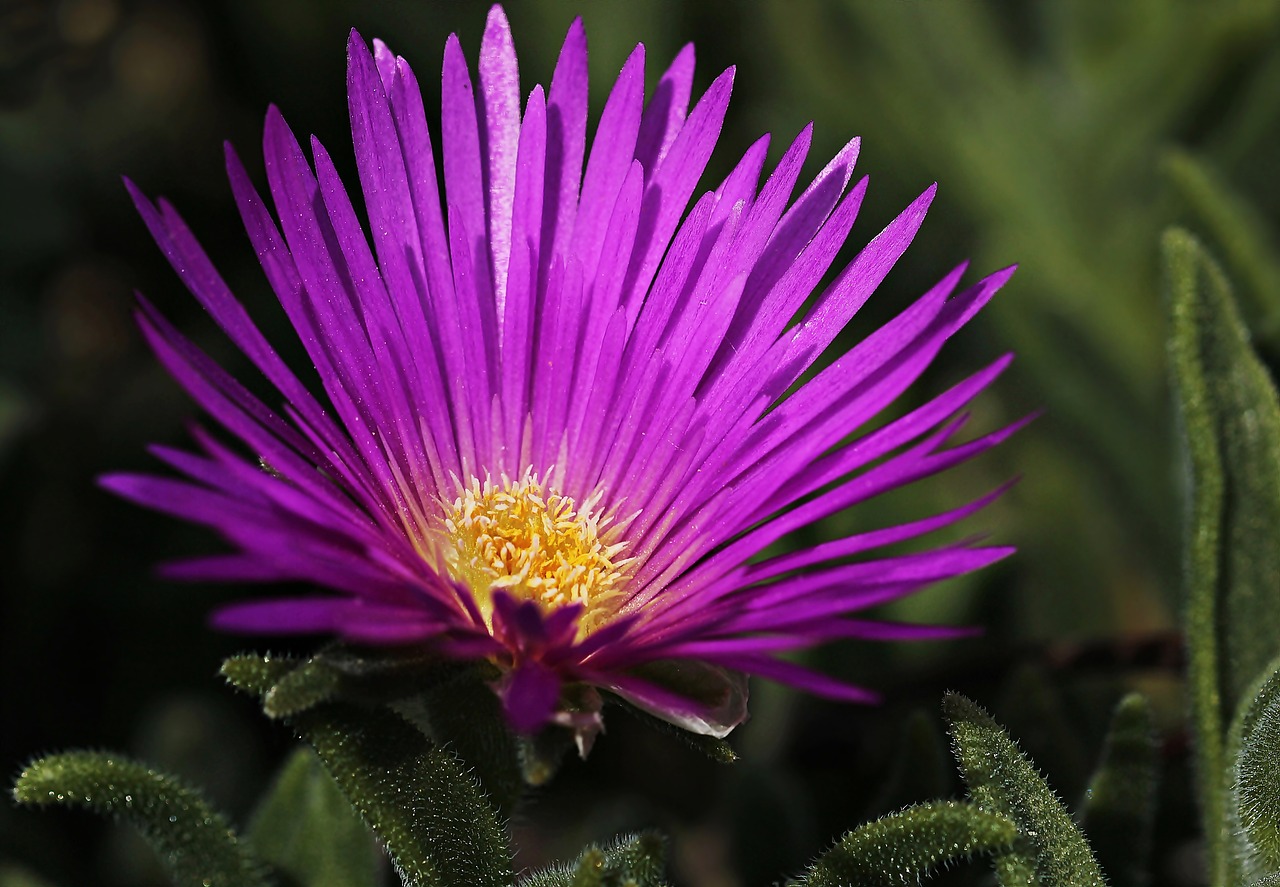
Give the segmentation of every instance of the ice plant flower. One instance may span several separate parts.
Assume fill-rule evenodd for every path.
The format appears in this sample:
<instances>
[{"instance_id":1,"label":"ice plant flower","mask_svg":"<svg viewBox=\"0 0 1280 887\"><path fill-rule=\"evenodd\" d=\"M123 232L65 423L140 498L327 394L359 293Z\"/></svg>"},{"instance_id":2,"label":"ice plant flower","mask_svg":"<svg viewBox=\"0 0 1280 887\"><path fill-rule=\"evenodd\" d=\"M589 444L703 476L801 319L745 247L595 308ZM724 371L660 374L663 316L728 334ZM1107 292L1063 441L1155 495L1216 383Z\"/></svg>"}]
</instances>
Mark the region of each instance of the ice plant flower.
<instances>
[{"instance_id":1,"label":"ice plant flower","mask_svg":"<svg viewBox=\"0 0 1280 887\"><path fill-rule=\"evenodd\" d=\"M850 187L859 142L855 138L792 200L811 137L805 127L761 184L769 137L755 142L722 182L693 199L726 114L734 70L723 72L690 109L694 49L680 51L645 102L643 45L627 58L588 141L587 43L580 20L571 25L550 84L522 96L509 24L497 6L489 14L474 82L456 36L445 44L438 148L432 141L418 84L406 60L352 32L348 48L348 104L367 232L327 150L312 137L309 158L277 109L268 110L263 141L269 202L258 193L232 148L225 149L231 189L262 268L314 365L323 396L293 373L256 327L174 209L128 185L145 224L188 288L279 394L279 410L261 402L139 297L138 323L163 365L209 415L247 449L232 448L197 428L199 453L153 448L181 478L118 474L102 482L124 498L217 529L235 550L170 567L184 579L304 582L318 593L236 604L215 614L215 625L244 633L326 633L364 644L424 644L444 657L490 661L511 724L529 732L554 719L591 731L602 688L686 728L722 736L745 717L746 673L848 701L875 695L777 656L835 639L911 639L947 636L952 629L880 623L854 614L1002 558L1008 548L958 544L910 554L867 554L950 524L981 508L990 496L937 516L767 557L766 549L804 525L966 460L1008 437L1011 427L956 445L965 405L1006 367L1007 356L892 421L871 424L1008 278L1011 268L959 290L964 264L869 337L800 382L910 244L935 193L930 186L822 288L864 198L866 177Z\"/></svg>"}]
</instances>

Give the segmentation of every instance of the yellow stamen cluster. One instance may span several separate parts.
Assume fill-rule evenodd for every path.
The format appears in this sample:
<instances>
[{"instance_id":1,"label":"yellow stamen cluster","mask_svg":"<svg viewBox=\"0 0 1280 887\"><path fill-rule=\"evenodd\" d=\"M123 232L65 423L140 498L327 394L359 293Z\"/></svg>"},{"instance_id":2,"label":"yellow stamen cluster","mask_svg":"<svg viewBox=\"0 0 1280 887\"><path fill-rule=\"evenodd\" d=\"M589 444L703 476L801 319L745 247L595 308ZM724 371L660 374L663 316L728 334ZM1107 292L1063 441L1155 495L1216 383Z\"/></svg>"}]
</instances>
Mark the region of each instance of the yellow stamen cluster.
<instances>
[{"instance_id":1,"label":"yellow stamen cluster","mask_svg":"<svg viewBox=\"0 0 1280 887\"><path fill-rule=\"evenodd\" d=\"M591 628L613 609L602 606L620 593L630 559L619 558L627 543L610 538L609 520L596 510L601 496L597 493L579 505L572 498L544 486L530 470L515 482L503 474L498 482L473 478L452 503L444 502L444 565L451 575L472 587L486 620L491 616L491 590L502 589L518 599L532 600L547 610L578 602L585 608L579 631Z\"/></svg>"}]
</instances>

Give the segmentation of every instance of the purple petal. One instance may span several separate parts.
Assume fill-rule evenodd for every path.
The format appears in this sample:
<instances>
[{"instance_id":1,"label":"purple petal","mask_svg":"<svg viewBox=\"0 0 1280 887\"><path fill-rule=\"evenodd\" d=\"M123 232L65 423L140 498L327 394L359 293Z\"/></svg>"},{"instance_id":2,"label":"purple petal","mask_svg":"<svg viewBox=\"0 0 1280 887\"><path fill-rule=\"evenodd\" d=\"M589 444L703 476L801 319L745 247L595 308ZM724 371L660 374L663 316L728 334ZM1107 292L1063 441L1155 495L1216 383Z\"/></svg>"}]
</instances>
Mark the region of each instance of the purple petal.
<instances>
[{"instance_id":1,"label":"purple petal","mask_svg":"<svg viewBox=\"0 0 1280 887\"><path fill-rule=\"evenodd\" d=\"M693 699L675 690L632 674L602 676L598 679L612 691L638 708L663 720L694 733L722 738L747 719L748 686L745 676L701 663L677 663L703 672L719 674L723 692L710 700Z\"/></svg>"},{"instance_id":2,"label":"purple petal","mask_svg":"<svg viewBox=\"0 0 1280 887\"><path fill-rule=\"evenodd\" d=\"M506 675L498 689L508 721L516 731L527 734L534 733L551 720L560 695L561 679L554 671L536 662L524 662Z\"/></svg>"},{"instance_id":3,"label":"purple petal","mask_svg":"<svg viewBox=\"0 0 1280 887\"><path fill-rule=\"evenodd\" d=\"M687 115L695 66L695 47L690 43L683 47L662 77L643 114L638 135L635 157L646 169L653 170L660 164L677 135Z\"/></svg>"},{"instance_id":4,"label":"purple petal","mask_svg":"<svg viewBox=\"0 0 1280 887\"><path fill-rule=\"evenodd\" d=\"M652 281L657 268L718 139L731 94L735 69L730 67L714 81L692 112L647 184L636 249L633 253L627 275L627 286L647 288Z\"/></svg>"},{"instance_id":5,"label":"purple petal","mask_svg":"<svg viewBox=\"0 0 1280 887\"><path fill-rule=\"evenodd\" d=\"M641 118L644 86L644 46L638 45L624 64L606 102L592 145L583 180L574 233L575 252L586 279L592 278L601 259L601 252L618 194L633 163L636 140Z\"/></svg>"},{"instance_id":6,"label":"purple petal","mask_svg":"<svg viewBox=\"0 0 1280 887\"><path fill-rule=\"evenodd\" d=\"M500 323L504 315L506 298L506 282L512 244L512 222L517 174L516 169L521 126L519 76L516 55L508 21L501 7L495 4L490 10L482 42L479 60L480 100L482 111L479 134L481 156L487 160L485 184L489 247L497 315Z\"/></svg>"},{"instance_id":7,"label":"purple petal","mask_svg":"<svg viewBox=\"0 0 1280 887\"><path fill-rule=\"evenodd\" d=\"M567 265L570 236L575 228L579 189L583 168L587 121L588 78L586 37L581 18L576 18L569 28L553 74L547 101L547 144L545 200L541 237L542 249L538 271L539 287L545 287L549 271L555 262Z\"/></svg>"},{"instance_id":8,"label":"purple petal","mask_svg":"<svg viewBox=\"0 0 1280 887\"><path fill-rule=\"evenodd\" d=\"M798 665L764 656L726 656L716 658L718 662L726 667L739 670L798 688L814 694L839 701L873 705L881 700L879 694L865 688L850 685Z\"/></svg>"}]
</instances>

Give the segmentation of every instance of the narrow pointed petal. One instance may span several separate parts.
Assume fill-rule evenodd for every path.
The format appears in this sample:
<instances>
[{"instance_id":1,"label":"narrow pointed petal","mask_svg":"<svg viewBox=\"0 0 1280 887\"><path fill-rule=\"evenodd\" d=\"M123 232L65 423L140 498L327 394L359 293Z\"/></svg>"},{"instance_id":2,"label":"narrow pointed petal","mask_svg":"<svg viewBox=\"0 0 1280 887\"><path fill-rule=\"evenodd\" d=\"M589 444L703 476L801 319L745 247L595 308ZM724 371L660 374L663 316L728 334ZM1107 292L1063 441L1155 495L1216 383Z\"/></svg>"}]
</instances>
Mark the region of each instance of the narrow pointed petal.
<instances>
[{"instance_id":1,"label":"narrow pointed petal","mask_svg":"<svg viewBox=\"0 0 1280 887\"><path fill-rule=\"evenodd\" d=\"M505 14L500 6L494 5L490 11L482 42L479 61L480 99L482 111L480 134L480 152L486 163L486 200L489 251L497 314L500 323L505 311L507 274L512 246L512 218L515 198L517 157L520 138L520 93L518 68L513 39Z\"/></svg>"},{"instance_id":2,"label":"narrow pointed petal","mask_svg":"<svg viewBox=\"0 0 1280 887\"><path fill-rule=\"evenodd\" d=\"M692 89L695 63L695 50L693 44L686 44L677 55L659 81L656 91L645 109L637 139L635 157L646 169L655 170L662 161L685 121Z\"/></svg>"}]
</instances>

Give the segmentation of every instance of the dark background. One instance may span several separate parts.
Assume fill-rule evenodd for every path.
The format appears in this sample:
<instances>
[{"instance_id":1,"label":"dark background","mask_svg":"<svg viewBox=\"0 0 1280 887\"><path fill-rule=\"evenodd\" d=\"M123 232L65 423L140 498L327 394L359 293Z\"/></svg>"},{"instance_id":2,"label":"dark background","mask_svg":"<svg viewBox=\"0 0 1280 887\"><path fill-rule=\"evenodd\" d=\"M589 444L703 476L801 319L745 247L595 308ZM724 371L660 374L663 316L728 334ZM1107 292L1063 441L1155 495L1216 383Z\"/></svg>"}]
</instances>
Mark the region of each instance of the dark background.
<instances>
[{"instance_id":1,"label":"dark background","mask_svg":"<svg viewBox=\"0 0 1280 887\"><path fill-rule=\"evenodd\" d=\"M906 802L956 790L946 760L922 767L940 732L936 701L948 686L971 693L1009 725L1070 804L1083 788L1110 706L1126 686L1144 688L1158 704L1168 767L1158 849L1168 883L1195 883L1194 826L1187 800L1176 639L1180 483L1166 383L1157 237L1168 223L1188 224L1231 262L1238 253L1178 176L1194 163L1251 212L1258 237L1274 246L1280 101L1279 4L1262 0L1074 0L863 0L694 4L539 1L509 6L525 91L548 77L571 16L582 13L590 36L593 115L634 42L648 46L650 85L685 40L697 42L699 90L729 63L739 65L730 117L705 183L717 180L761 131L774 132L773 159L807 121L817 121L810 175L854 133L864 137L859 169L873 178L845 260L934 179L942 188L918 240L846 336L853 342L968 255L983 274L1016 260L1022 267L994 304L953 341L913 395L927 397L1011 348L1020 359L978 404L970 428L984 431L1038 408L1046 414L997 453L809 531L796 544L952 507L1018 474L1025 479L1004 499L957 533L986 529L1021 549L1012 561L895 606L893 618L984 624L984 639L909 648L846 647L816 652L810 661L836 675L884 689L892 701L881 709L849 709L755 682L752 721L734 736L745 761L722 769L616 712L589 763L573 763L514 823L524 864L572 855L585 839L654 823L674 835L676 878L697 885L765 884L797 868L847 827ZM236 590L170 585L151 575L155 562L218 549L211 534L131 507L97 490L93 479L104 471L148 467L147 442L182 442L195 410L147 352L130 319L131 291L140 289L231 370L246 369L169 269L130 207L119 175L172 199L276 344L290 336L241 230L222 171L221 139L231 139L260 181L257 147L265 105L276 101L297 131L317 133L346 174L353 170L346 122L344 48L348 28L381 37L415 66L432 113L444 37L456 30L473 61L488 5L482 2L0 0L0 725L0 761L10 775L36 753L82 746L127 750L189 777L242 822L290 738L220 684L218 662L246 642L207 631L206 612ZM0 804L0 857L62 884L155 884L155 865L133 837L78 814L21 812ZM1268 357L1276 318L1248 272L1237 273L1238 294ZM904 748L919 748L915 764L886 785Z\"/></svg>"}]
</instances>

